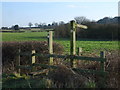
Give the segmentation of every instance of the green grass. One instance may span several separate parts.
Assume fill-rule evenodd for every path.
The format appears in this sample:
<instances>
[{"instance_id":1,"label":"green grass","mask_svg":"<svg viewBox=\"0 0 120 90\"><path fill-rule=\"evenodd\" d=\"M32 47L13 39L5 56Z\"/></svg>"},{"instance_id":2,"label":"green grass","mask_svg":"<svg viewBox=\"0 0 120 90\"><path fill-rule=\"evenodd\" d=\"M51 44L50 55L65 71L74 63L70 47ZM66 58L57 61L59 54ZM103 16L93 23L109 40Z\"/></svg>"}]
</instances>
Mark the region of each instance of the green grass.
<instances>
[{"instance_id":1,"label":"green grass","mask_svg":"<svg viewBox=\"0 0 120 90\"><path fill-rule=\"evenodd\" d=\"M92 51L98 52L96 51L110 50L118 50L119 49L118 46L118 42L116 41L77 41L76 43L76 47L82 47L83 51L90 52L94 52ZM65 40L58 41L58 40L56 41L60 43L65 47L66 51L70 52L68 51L70 51L69 46L70 48L70 41L63 41Z\"/></svg>"},{"instance_id":2,"label":"green grass","mask_svg":"<svg viewBox=\"0 0 120 90\"><path fill-rule=\"evenodd\" d=\"M82 47L83 51L90 53L91 52L97 52L105 50L117 50L119 49L118 45L118 41L102 41L86 40L78 40L76 43L76 47ZM2 41L34 41L32 40L39 41L47 41L47 36L48 32L25 32L23 33L2 33ZM67 54L70 50L70 40L68 39L58 39L54 38L54 42L55 42L59 43L64 46L65 50L66 53L67 51Z\"/></svg>"},{"instance_id":3,"label":"green grass","mask_svg":"<svg viewBox=\"0 0 120 90\"><path fill-rule=\"evenodd\" d=\"M45 40L48 33L46 32L25 32L21 33L2 33L2 41L30 41L28 40L32 41L30 40L36 40L41 41Z\"/></svg>"}]
</instances>

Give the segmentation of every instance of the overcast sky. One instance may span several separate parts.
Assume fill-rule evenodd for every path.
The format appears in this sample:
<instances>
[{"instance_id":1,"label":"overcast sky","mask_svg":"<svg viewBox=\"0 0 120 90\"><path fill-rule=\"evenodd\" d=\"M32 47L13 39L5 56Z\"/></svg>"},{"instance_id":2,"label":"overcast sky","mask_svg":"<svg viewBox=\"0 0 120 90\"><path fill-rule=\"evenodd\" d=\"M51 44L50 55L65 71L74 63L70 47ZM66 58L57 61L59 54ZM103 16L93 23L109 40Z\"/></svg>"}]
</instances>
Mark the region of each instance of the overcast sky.
<instances>
[{"instance_id":1,"label":"overcast sky","mask_svg":"<svg viewBox=\"0 0 120 90\"><path fill-rule=\"evenodd\" d=\"M100 19L104 17L113 17L118 16L118 1L112 0L108 0L111 2L105 1L107 2L94 2L94 0L91 1L93 2L82 2L84 1L78 2L70 2L8 2L5 0L3 0L7 2L2 2L2 26L6 26L9 27L13 25L18 24L20 26L28 26L28 23L31 22L34 24L34 23L38 23L42 22L43 23L45 22L46 24L51 23L54 21L58 22L61 21L67 22L73 19L77 16L84 16L91 20L96 20ZM13 1L15 0L11 0Z\"/></svg>"}]
</instances>

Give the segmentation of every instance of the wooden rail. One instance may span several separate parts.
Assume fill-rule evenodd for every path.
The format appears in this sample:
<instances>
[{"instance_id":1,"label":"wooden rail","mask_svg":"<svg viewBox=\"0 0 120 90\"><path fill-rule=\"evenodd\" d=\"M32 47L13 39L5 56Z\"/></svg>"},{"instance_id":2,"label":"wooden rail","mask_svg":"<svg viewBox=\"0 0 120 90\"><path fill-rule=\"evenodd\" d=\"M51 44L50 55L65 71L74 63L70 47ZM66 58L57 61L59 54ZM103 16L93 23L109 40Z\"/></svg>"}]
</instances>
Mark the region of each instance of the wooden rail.
<instances>
[{"instance_id":1,"label":"wooden rail","mask_svg":"<svg viewBox=\"0 0 120 90\"><path fill-rule=\"evenodd\" d=\"M98 61L102 62L106 61L106 59L101 57L87 57L74 55L64 55L50 54L42 54L38 53L34 53L30 55L33 56L38 56L50 58L51 57L57 58L61 58L65 59L63 58L69 59L82 60L94 61ZM20 55L29 56L30 54L23 52L25 53L19 53ZM103 69L103 65L102 68L100 69ZM104 64L103 62L102 65Z\"/></svg>"}]
</instances>

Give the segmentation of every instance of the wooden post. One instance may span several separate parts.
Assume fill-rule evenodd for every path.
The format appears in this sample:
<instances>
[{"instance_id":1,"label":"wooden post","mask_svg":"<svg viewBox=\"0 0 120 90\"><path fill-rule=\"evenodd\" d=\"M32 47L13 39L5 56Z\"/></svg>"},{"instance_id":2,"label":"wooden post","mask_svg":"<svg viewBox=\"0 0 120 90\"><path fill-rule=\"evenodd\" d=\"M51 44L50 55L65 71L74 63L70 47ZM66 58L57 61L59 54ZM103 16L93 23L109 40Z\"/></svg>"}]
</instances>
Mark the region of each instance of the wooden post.
<instances>
[{"instance_id":1,"label":"wooden post","mask_svg":"<svg viewBox=\"0 0 120 90\"><path fill-rule=\"evenodd\" d=\"M81 56L82 50L82 48L78 47L78 51L77 55L80 56Z\"/></svg>"},{"instance_id":2,"label":"wooden post","mask_svg":"<svg viewBox=\"0 0 120 90\"><path fill-rule=\"evenodd\" d=\"M35 50L32 50L31 53L32 57L31 55L30 60L30 65L34 64L35 62L35 56L32 55L33 54L35 53ZM32 68L30 71L34 71L35 69L35 67L33 65Z\"/></svg>"},{"instance_id":3,"label":"wooden post","mask_svg":"<svg viewBox=\"0 0 120 90\"><path fill-rule=\"evenodd\" d=\"M49 54L53 54L53 31L49 31L49 36L48 43L49 45L48 44L49 50ZM49 64L52 65L53 65L53 57L50 57L49 60Z\"/></svg>"},{"instance_id":4,"label":"wooden post","mask_svg":"<svg viewBox=\"0 0 120 90\"><path fill-rule=\"evenodd\" d=\"M32 59L31 64L34 64L35 62L35 56L32 56ZM36 53L35 50L32 50L32 54Z\"/></svg>"},{"instance_id":5,"label":"wooden post","mask_svg":"<svg viewBox=\"0 0 120 90\"><path fill-rule=\"evenodd\" d=\"M100 63L101 69L103 71L105 71L105 65L104 61L101 61L101 65ZM105 58L105 52L101 51L100 53L100 57L103 58Z\"/></svg>"},{"instance_id":6,"label":"wooden post","mask_svg":"<svg viewBox=\"0 0 120 90\"><path fill-rule=\"evenodd\" d=\"M105 87L105 76L102 72L101 74L101 78L102 76L100 84L102 86L100 87ZM100 65L100 67L101 71L105 72L105 62L101 60ZM101 51L100 54L100 58L103 59L105 58L105 52Z\"/></svg>"},{"instance_id":7,"label":"wooden post","mask_svg":"<svg viewBox=\"0 0 120 90\"><path fill-rule=\"evenodd\" d=\"M17 49L17 53L18 53L15 59L16 61L16 66L20 66L20 51L21 53L20 49ZM20 68L17 68L17 73L19 73L20 75L21 71L20 73Z\"/></svg>"},{"instance_id":8,"label":"wooden post","mask_svg":"<svg viewBox=\"0 0 120 90\"><path fill-rule=\"evenodd\" d=\"M80 56L81 56L82 50L82 48L78 47L77 55ZM78 66L81 62L81 60L77 60L77 64Z\"/></svg>"},{"instance_id":9,"label":"wooden post","mask_svg":"<svg viewBox=\"0 0 120 90\"><path fill-rule=\"evenodd\" d=\"M73 19L70 23L71 27L71 35L70 48L70 53L71 55L75 55L76 53L76 25L74 20ZM76 67L76 61L73 59L71 59L70 62L71 67Z\"/></svg>"},{"instance_id":10,"label":"wooden post","mask_svg":"<svg viewBox=\"0 0 120 90\"><path fill-rule=\"evenodd\" d=\"M71 55L75 55L76 53L76 27L83 28L83 29L87 29L88 27L84 25L76 24L74 20L72 20L71 22L70 20L71 31L71 35L70 48L70 53ZM77 61L73 59L71 59L70 62L71 67L75 68L77 64Z\"/></svg>"}]
</instances>

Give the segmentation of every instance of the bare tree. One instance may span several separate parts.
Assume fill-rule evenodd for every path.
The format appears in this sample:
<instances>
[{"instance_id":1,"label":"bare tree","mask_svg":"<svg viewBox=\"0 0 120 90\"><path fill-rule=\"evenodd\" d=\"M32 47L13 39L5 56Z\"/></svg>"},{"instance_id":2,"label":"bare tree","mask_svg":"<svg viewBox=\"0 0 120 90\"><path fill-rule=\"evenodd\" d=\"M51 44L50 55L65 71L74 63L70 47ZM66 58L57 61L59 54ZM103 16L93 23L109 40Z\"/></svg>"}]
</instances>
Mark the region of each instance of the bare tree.
<instances>
[{"instance_id":1,"label":"bare tree","mask_svg":"<svg viewBox=\"0 0 120 90\"><path fill-rule=\"evenodd\" d=\"M52 22L52 26L58 26L58 23L54 21Z\"/></svg>"},{"instance_id":2,"label":"bare tree","mask_svg":"<svg viewBox=\"0 0 120 90\"><path fill-rule=\"evenodd\" d=\"M39 24L37 23L34 24L37 28Z\"/></svg>"},{"instance_id":3,"label":"bare tree","mask_svg":"<svg viewBox=\"0 0 120 90\"><path fill-rule=\"evenodd\" d=\"M32 26L34 25L30 22L29 21L28 25L31 29L31 25Z\"/></svg>"},{"instance_id":4,"label":"bare tree","mask_svg":"<svg viewBox=\"0 0 120 90\"><path fill-rule=\"evenodd\" d=\"M39 29L40 28L42 27L42 23L40 22L38 25Z\"/></svg>"},{"instance_id":5,"label":"bare tree","mask_svg":"<svg viewBox=\"0 0 120 90\"><path fill-rule=\"evenodd\" d=\"M74 18L76 22L76 23L80 24L84 24L88 22L90 22L90 20L83 16L79 16L81 17L76 17Z\"/></svg>"},{"instance_id":6,"label":"bare tree","mask_svg":"<svg viewBox=\"0 0 120 90\"><path fill-rule=\"evenodd\" d=\"M59 24L60 25L64 25L65 24L64 21L60 21Z\"/></svg>"},{"instance_id":7,"label":"bare tree","mask_svg":"<svg viewBox=\"0 0 120 90\"><path fill-rule=\"evenodd\" d=\"M41 23L41 21L38 25L38 27L43 28L45 26L47 26L46 23Z\"/></svg>"}]
</instances>

